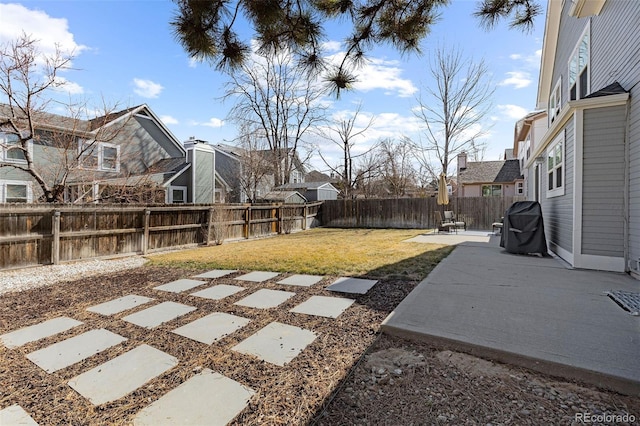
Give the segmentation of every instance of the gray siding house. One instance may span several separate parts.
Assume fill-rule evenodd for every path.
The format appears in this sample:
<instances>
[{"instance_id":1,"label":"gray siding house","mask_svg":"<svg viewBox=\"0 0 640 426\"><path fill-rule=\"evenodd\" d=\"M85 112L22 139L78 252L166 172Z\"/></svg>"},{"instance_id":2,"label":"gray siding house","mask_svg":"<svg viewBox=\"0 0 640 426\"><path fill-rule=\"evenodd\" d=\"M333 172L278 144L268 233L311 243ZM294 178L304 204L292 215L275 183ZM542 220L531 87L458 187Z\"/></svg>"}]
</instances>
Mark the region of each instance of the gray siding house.
<instances>
[{"instance_id":1,"label":"gray siding house","mask_svg":"<svg viewBox=\"0 0 640 426\"><path fill-rule=\"evenodd\" d=\"M530 116L529 130L537 132L533 137L525 130L515 143L530 151L520 157L524 164L528 198L537 200L542 204L546 235L550 250L575 267L631 273L640 277L640 83L640 30L640 2L615 0L584 0L562 1L550 0L548 4L536 109L547 113Z\"/></svg>"},{"instance_id":2,"label":"gray siding house","mask_svg":"<svg viewBox=\"0 0 640 426\"><path fill-rule=\"evenodd\" d=\"M297 191L303 195L308 201L336 200L338 198L339 190L333 186L330 182L296 182L282 185L274 189L281 191Z\"/></svg>"}]
</instances>

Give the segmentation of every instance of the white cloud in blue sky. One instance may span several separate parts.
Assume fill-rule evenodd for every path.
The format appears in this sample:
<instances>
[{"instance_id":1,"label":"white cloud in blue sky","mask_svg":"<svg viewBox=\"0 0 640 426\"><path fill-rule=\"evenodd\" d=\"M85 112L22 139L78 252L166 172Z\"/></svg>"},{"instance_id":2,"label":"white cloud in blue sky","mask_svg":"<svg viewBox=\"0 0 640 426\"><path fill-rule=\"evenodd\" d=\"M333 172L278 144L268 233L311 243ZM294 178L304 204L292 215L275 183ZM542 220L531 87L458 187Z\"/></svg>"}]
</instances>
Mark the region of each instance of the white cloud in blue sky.
<instances>
[{"instance_id":1,"label":"white cloud in blue sky","mask_svg":"<svg viewBox=\"0 0 640 426\"><path fill-rule=\"evenodd\" d=\"M513 71L505 73L508 77L499 82L499 86L511 86L516 89L520 89L528 87L532 83L532 79L530 73L523 71Z\"/></svg>"},{"instance_id":2,"label":"white cloud in blue sky","mask_svg":"<svg viewBox=\"0 0 640 426\"><path fill-rule=\"evenodd\" d=\"M159 117L162 122L166 125L173 124L179 124L179 120L169 115L163 115Z\"/></svg>"},{"instance_id":3,"label":"white cloud in blue sky","mask_svg":"<svg viewBox=\"0 0 640 426\"><path fill-rule=\"evenodd\" d=\"M135 78L133 80L134 88L135 86L134 92L140 96L144 98L157 98L163 90L163 86L150 80Z\"/></svg>"},{"instance_id":4,"label":"white cloud in blue sky","mask_svg":"<svg viewBox=\"0 0 640 426\"><path fill-rule=\"evenodd\" d=\"M519 120L525 116L529 111L525 108L521 106L510 104L505 104L501 105L496 105L497 110L503 114L504 116L513 121L515 126L515 121Z\"/></svg>"}]
</instances>

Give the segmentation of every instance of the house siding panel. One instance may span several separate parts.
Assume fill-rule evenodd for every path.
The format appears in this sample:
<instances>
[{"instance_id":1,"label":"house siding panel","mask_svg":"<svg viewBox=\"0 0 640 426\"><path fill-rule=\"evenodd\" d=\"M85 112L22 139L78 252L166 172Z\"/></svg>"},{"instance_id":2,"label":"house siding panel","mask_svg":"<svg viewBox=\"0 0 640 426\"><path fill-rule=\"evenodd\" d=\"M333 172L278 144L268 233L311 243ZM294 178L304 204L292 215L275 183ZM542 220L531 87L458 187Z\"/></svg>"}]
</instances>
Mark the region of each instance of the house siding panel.
<instances>
[{"instance_id":1,"label":"house siding panel","mask_svg":"<svg viewBox=\"0 0 640 426\"><path fill-rule=\"evenodd\" d=\"M547 164L544 164L541 179L541 203L543 211L543 218L545 227L546 237L553 251L556 246L568 252L573 253L573 225L574 221L573 217L574 165L574 128L573 120L569 120L564 129L565 137L564 187L565 191L564 195L548 198L546 198L548 177L546 170Z\"/></svg>"},{"instance_id":2,"label":"house siding panel","mask_svg":"<svg viewBox=\"0 0 640 426\"><path fill-rule=\"evenodd\" d=\"M200 150L196 150L195 177L195 188L194 192L196 204L206 204L214 202L214 181L215 177L214 172L214 153Z\"/></svg>"},{"instance_id":3,"label":"house siding panel","mask_svg":"<svg viewBox=\"0 0 640 426\"><path fill-rule=\"evenodd\" d=\"M621 106L609 108L586 110L584 116L583 162L582 249L582 254L618 257L624 256L624 169L619 166L620 159L624 157L625 117L626 107Z\"/></svg>"}]
</instances>

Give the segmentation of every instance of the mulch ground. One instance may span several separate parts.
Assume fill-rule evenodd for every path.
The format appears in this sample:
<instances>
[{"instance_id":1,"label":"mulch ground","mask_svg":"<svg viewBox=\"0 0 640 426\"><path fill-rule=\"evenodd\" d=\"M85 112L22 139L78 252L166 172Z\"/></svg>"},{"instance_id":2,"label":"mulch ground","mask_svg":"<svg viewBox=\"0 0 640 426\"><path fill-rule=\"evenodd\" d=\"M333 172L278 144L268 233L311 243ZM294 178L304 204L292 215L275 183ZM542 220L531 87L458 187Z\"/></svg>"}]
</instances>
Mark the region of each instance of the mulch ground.
<instances>
[{"instance_id":1,"label":"mulch ground","mask_svg":"<svg viewBox=\"0 0 640 426\"><path fill-rule=\"evenodd\" d=\"M640 412L638 399L558 380L528 371L494 363L424 344L411 342L379 334L380 323L416 285L416 281L382 280L365 295L355 295L356 303L336 319L289 313L290 309L313 295L336 296L323 289L335 276L313 286L285 288L272 282L262 283L238 282L228 278L216 279L216 283L240 285L249 289L268 288L293 291L297 294L276 309L258 310L233 305L245 292L214 301L178 294L155 291L152 287L205 271L155 267L145 267L127 271L3 295L0 299L0 334L59 316L69 316L85 324L66 333L10 350L0 346L0 409L18 403L40 424L129 424L137 412L207 367L251 388L256 392L249 405L232 423L240 425L316 424L321 425L380 424L396 425L449 424L509 424L572 423L576 413L634 415L637 423ZM179 358L180 364L122 399L95 407L66 384L73 377L142 344L147 344ZM291 362L281 367L232 351L232 347L274 320L314 331L319 337ZM50 375L30 362L24 355L60 340L97 328L105 328L129 339L122 344ZM85 308L129 294L149 296L159 301L170 300L197 307L195 311L150 331L119 320L131 312L105 317L88 312ZM225 312L251 319L247 326L211 345L205 345L168 332L178 326L203 316L203 312Z\"/></svg>"}]
</instances>

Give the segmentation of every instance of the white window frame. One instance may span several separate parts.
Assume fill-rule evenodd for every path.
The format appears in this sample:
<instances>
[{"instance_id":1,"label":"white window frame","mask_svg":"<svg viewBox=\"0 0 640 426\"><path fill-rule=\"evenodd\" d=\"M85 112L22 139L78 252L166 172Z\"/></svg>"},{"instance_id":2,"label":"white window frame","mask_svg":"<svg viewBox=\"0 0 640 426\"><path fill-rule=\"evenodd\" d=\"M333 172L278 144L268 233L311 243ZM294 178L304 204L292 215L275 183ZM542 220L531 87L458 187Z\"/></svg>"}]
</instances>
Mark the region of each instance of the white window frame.
<instances>
[{"instance_id":1,"label":"white window frame","mask_svg":"<svg viewBox=\"0 0 640 426\"><path fill-rule=\"evenodd\" d=\"M582 33L568 61L567 68L567 96L569 100L574 100L581 99L590 94L591 80L591 65L590 61L591 57L591 47L590 24L589 20L586 27ZM581 64L580 60L582 43L586 43L586 58L584 59L584 63ZM586 88L581 87L581 80L580 76L586 68ZM575 99L571 94L571 90L575 84ZM581 92L585 93L581 96Z\"/></svg>"},{"instance_id":2,"label":"white window frame","mask_svg":"<svg viewBox=\"0 0 640 426\"><path fill-rule=\"evenodd\" d=\"M26 196L25 203L33 203L33 195L32 186L31 182L27 181L5 180L0 180L0 203L6 203L7 189L7 185L17 185L26 187Z\"/></svg>"},{"instance_id":3,"label":"white window frame","mask_svg":"<svg viewBox=\"0 0 640 426\"><path fill-rule=\"evenodd\" d=\"M99 143L84 139L78 139L78 150L80 157L80 164L82 169L89 170L94 170L108 172L120 172L120 147L119 145L103 142L97 142ZM105 159L104 152L105 148L112 148L116 149L116 156L115 167L105 167L104 163ZM83 151L85 145L89 145L89 150L91 150L91 156L96 158L97 163L95 166L91 165L89 166L85 165L85 159L89 157L87 153ZM91 145L95 145L92 148Z\"/></svg>"},{"instance_id":4,"label":"white window frame","mask_svg":"<svg viewBox=\"0 0 640 426\"><path fill-rule=\"evenodd\" d=\"M561 86L562 78L559 78L554 87L549 99L548 118L549 116L549 126L551 125L560 112L562 104L561 91Z\"/></svg>"},{"instance_id":5,"label":"white window frame","mask_svg":"<svg viewBox=\"0 0 640 426\"><path fill-rule=\"evenodd\" d=\"M564 132L560 133L547 148L546 153L546 172L547 176L546 197L549 198L560 196L565 194L566 173L565 164L565 141ZM558 152L561 157L561 161L557 163L556 159ZM560 175L560 185L558 185L558 175ZM550 188L550 184L553 186Z\"/></svg>"},{"instance_id":6,"label":"white window frame","mask_svg":"<svg viewBox=\"0 0 640 426\"><path fill-rule=\"evenodd\" d=\"M524 190L525 186L524 185L524 181L519 181L515 183L515 194L518 195L524 195Z\"/></svg>"},{"instance_id":7,"label":"white window frame","mask_svg":"<svg viewBox=\"0 0 640 426\"><path fill-rule=\"evenodd\" d=\"M481 196L485 197L498 196L502 196L503 194L503 188L502 184L482 184L480 190L481 188ZM491 187L491 194L489 195L485 195L484 192L484 188L487 187ZM499 187L500 190L500 194L494 194L495 187Z\"/></svg>"},{"instance_id":8,"label":"white window frame","mask_svg":"<svg viewBox=\"0 0 640 426\"><path fill-rule=\"evenodd\" d=\"M0 161L4 163L23 164L28 164L26 159L19 159L11 158L7 155L10 150L8 147L8 137L15 134L3 132L0 132ZM32 154L33 141L32 143L31 139L28 143L27 148L30 154ZM18 136L18 148L11 148L13 149L20 150L24 153L25 152L21 150L19 138Z\"/></svg>"},{"instance_id":9,"label":"white window frame","mask_svg":"<svg viewBox=\"0 0 640 426\"><path fill-rule=\"evenodd\" d=\"M187 187L185 186L169 186L169 203L174 203L173 194L174 191L182 191L183 195L183 201L179 204L186 204L187 202Z\"/></svg>"}]
</instances>

